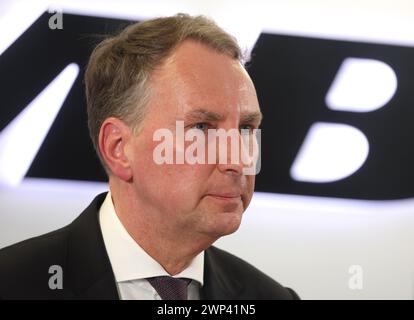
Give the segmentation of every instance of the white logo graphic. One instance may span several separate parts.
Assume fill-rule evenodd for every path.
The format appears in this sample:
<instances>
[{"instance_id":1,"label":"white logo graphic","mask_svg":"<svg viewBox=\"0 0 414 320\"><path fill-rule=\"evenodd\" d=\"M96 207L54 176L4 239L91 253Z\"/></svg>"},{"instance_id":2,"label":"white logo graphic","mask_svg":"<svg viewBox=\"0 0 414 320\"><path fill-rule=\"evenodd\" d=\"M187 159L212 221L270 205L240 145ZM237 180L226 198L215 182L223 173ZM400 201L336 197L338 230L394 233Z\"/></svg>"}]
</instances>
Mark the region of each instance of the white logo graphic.
<instances>
[{"instance_id":1,"label":"white logo graphic","mask_svg":"<svg viewBox=\"0 0 414 320\"><path fill-rule=\"evenodd\" d=\"M388 103L395 93L397 86L397 78L392 68L383 62L378 60L355 58L346 58L343 62L330 88L326 97L326 104L330 109L339 111L362 112L368 112L376 110Z\"/></svg>"},{"instance_id":2,"label":"white logo graphic","mask_svg":"<svg viewBox=\"0 0 414 320\"><path fill-rule=\"evenodd\" d=\"M72 62L15 118L0 132L0 185L18 186L28 170L46 136L79 73L79 66Z\"/></svg>"},{"instance_id":3,"label":"white logo graphic","mask_svg":"<svg viewBox=\"0 0 414 320\"><path fill-rule=\"evenodd\" d=\"M333 182L347 177L356 172L366 161L369 151L369 144L367 139L361 131L349 125L318 122L312 125L295 159L290 171L291 177L298 181L322 183ZM368 112L376 110L386 105L394 95L397 88L397 78L393 70L385 63L377 60L356 58L346 58L342 64L326 96L326 104L331 110L354 112Z\"/></svg>"},{"instance_id":4,"label":"white logo graphic","mask_svg":"<svg viewBox=\"0 0 414 320\"><path fill-rule=\"evenodd\" d=\"M350 175L360 168L368 156L369 146L368 142L364 134L359 130L351 126L343 124L325 123L320 122L312 125L298 154L291 168L291 176L296 180L323 183L334 181L344 178Z\"/></svg>"}]
</instances>

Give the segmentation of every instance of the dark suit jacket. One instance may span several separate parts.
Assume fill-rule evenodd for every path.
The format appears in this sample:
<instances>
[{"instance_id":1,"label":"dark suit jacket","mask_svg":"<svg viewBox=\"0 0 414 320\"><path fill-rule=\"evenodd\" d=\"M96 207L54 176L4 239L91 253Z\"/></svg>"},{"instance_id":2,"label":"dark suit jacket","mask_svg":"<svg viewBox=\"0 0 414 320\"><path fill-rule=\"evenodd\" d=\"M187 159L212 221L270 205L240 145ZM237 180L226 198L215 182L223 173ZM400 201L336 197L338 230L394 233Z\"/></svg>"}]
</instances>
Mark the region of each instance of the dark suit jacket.
<instances>
[{"instance_id":1,"label":"dark suit jacket","mask_svg":"<svg viewBox=\"0 0 414 320\"><path fill-rule=\"evenodd\" d=\"M106 195L105 193L97 196L78 218L66 227L44 235L27 240L0 250L0 299L119 299L114 276L105 247L99 223L98 216L99 209ZM211 246L205 253L204 285L201 290L201 299L295 299L299 298L293 290L285 288L246 262L226 252ZM63 289L49 289L49 279L54 275L48 271L51 265L57 265L62 267L63 275Z\"/></svg>"}]
</instances>

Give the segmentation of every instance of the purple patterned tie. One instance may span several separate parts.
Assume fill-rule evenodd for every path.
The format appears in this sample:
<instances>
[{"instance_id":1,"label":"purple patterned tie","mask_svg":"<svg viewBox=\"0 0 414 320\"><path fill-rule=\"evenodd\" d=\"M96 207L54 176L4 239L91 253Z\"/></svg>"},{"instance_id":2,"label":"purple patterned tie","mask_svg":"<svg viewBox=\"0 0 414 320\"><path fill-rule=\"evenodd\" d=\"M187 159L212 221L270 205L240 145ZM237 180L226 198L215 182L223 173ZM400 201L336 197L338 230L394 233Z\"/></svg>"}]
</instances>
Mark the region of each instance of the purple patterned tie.
<instances>
[{"instance_id":1,"label":"purple patterned tie","mask_svg":"<svg viewBox=\"0 0 414 320\"><path fill-rule=\"evenodd\" d=\"M147 278L148 282L153 286L163 300L187 300L187 287L191 280L192 279L180 278L174 278L170 276L161 276L157 277Z\"/></svg>"}]
</instances>

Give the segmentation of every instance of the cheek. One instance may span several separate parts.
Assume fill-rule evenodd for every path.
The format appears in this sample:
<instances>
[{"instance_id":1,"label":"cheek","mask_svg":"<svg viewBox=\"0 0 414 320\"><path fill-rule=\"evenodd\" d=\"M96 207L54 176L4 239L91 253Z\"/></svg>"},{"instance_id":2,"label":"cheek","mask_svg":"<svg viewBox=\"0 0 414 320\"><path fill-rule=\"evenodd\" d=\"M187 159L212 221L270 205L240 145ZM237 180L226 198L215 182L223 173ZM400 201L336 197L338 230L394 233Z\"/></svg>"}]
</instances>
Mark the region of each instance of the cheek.
<instances>
[{"instance_id":1,"label":"cheek","mask_svg":"<svg viewBox=\"0 0 414 320\"><path fill-rule=\"evenodd\" d=\"M207 177L203 175L201 171L189 165L163 165L159 167L158 178L160 183L158 187L152 190L154 194L154 200L159 202L165 212L173 216L187 216L188 213L192 212L198 208L204 194L204 185Z\"/></svg>"},{"instance_id":2,"label":"cheek","mask_svg":"<svg viewBox=\"0 0 414 320\"><path fill-rule=\"evenodd\" d=\"M188 164L176 165L165 165L163 166L166 171L166 175L169 183L171 183L171 187L170 191L177 195L177 197L191 201L192 199L196 200L203 195L205 188L206 181L208 180L209 174L209 170L206 165L190 165Z\"/></svg>"},{"instance_id":3,"label":"cheek","mask_svg":"<svg viewBox=\"0 0 414 320\"><path fill-rule=\"evenodd\" d=\"M195 206L199 199L203 194L203 188L211 170L208 165L172 164L157 164L153 158L153 152L159 142L151 141L137 150L134 165L134 171L137 178L137 184L141 183L153 193L154 197L157 197L167 204L182 207L186 203L190 206Z\"/></svg>"},{"instance_id":4,"label":"cheek","mask_svg":"<svg viewBox=\"0 0 414 320\"><path fill-rule=\"evenodd\" d=\"M134 184L138 194L143 197L152 202L162 197L165 197L169 187L172 188L168 184L171 179L170 177L171 173L168 169L168 165L159 165L153 161L153 151L157 143L153 141L151 137L147 137L141 136L134 145L134 151L132 165Z\"/></svg>"},{"instance_id":5,"label":"cheek","mask_svg":"<svg viewBox=\"0 0 414 320\"><path fill-rule=\"evenodd\" d=\"M247 177L246 175L247 184L250 191L252 193L254 189L255 181L256 176L254 175L248 175Z\"/></svg>"},{"instance_id":6,"label":"cheek","mask_svg":"<svg viewBox=\"0 0 414 320\"><path fill-rule=\"evenodd\" d=\"M253 175L248 175L250 176L246 176L246 191L245 198L243 202L244 209L246 209L248 206L252 198L254 190L255 182L255 176Z\"/></svg>"}]
</instances>

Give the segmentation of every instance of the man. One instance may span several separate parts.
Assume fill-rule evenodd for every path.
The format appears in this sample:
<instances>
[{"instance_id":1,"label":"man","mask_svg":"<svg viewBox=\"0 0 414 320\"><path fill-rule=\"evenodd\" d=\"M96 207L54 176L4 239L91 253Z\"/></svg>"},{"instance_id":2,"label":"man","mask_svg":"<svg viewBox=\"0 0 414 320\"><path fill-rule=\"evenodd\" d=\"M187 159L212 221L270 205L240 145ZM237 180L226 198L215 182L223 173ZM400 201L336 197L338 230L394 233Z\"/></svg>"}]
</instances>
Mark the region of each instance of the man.
<instances>
[{"instance_id":1,"label":"man","mask_svg":"<svg viewBox=\"0 0 414 320\"><path fill-rule=\"evenodd\" d=\"M108 175L110 192L97 196L86 210L71 224L57 231L13 245L0 251L0 298L153 299L298 299L296 293L282 286L244 261L212 246L219 237L236 232L253 193L255 175L245 175L246 163L241 161L218 161L205 163L178 161L190 144L187 140L181 145L176 143L172 148L173 163L159 163L157 151L161 142L156 138L158 130L163 129L173 133L175 143L179 140L178 124L182 124L185 133L203 134L212 129L247 131L249 136L260 125L261 115L253 83L241 63L241 52L234 39L208 19L181 14L173 17L161 18L131 25L116 36L105 40L97 46L91 56L85 76L90 134L99 157ZM200 144L211 151L211 138ZM218 157L219 151L213 149L213 155Z\"/></svg>"}]
</instances>

